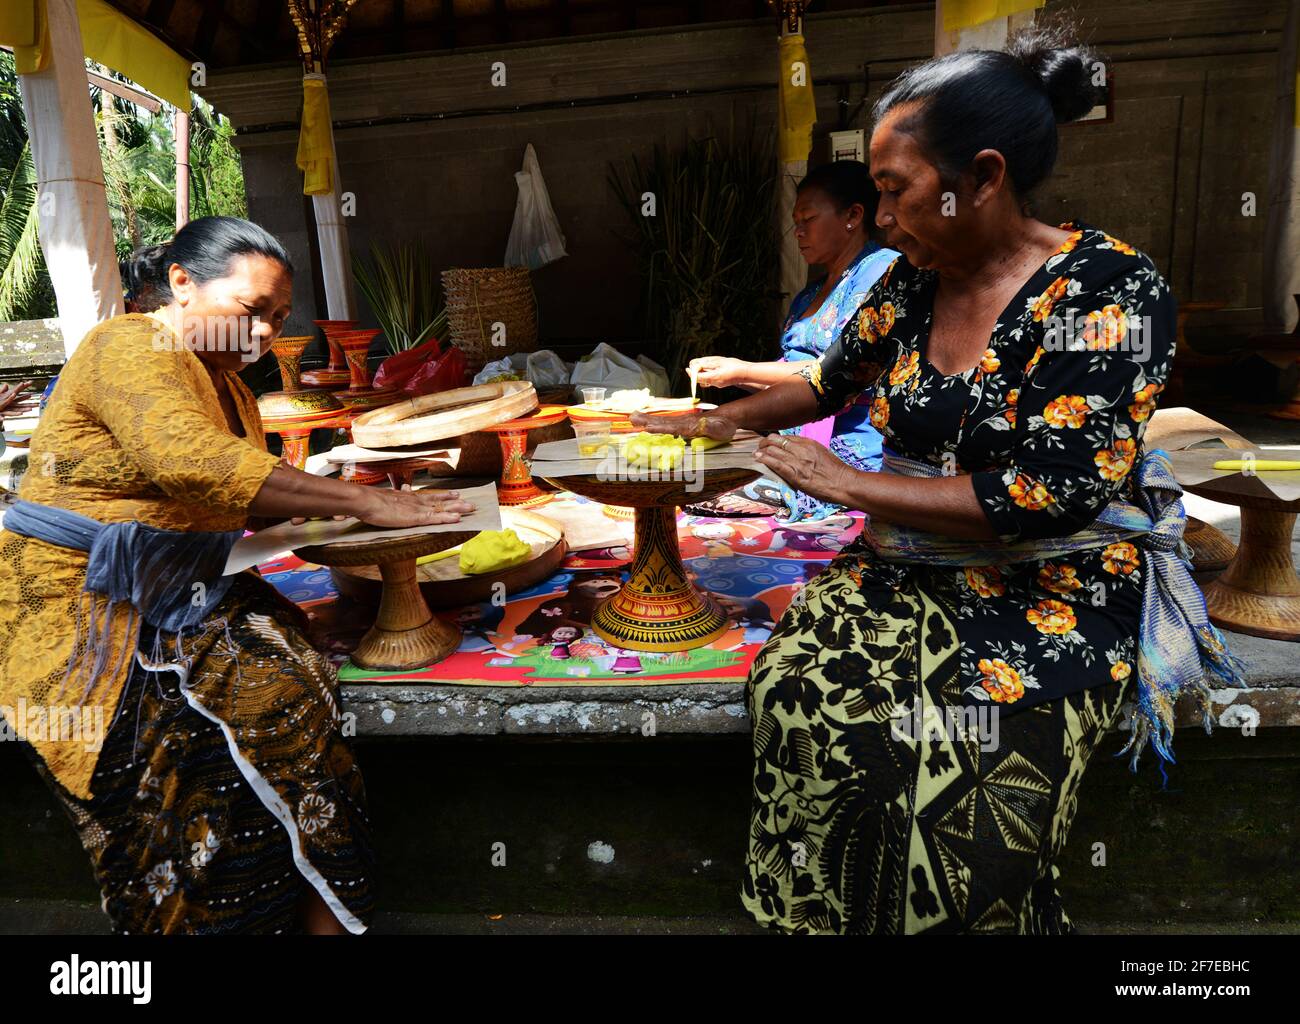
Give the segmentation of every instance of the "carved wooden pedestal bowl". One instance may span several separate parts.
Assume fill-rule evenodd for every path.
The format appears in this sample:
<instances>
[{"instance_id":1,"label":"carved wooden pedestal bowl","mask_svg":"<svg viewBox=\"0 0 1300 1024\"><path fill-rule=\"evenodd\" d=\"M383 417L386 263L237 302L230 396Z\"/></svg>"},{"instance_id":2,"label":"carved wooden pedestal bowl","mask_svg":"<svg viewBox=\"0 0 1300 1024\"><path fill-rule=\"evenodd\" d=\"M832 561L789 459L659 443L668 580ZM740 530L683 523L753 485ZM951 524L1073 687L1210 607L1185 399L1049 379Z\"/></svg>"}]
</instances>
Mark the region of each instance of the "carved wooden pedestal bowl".
<instances>
[{"instance_id":1,"label":"carved wooden pedestal bowl","mask_svg":"<svg viewBox=\"0 0 1300 1024\"><path fill-rule=\"evenodd\" d=\"M1212 480L1197 484L1183 484L1186 490L1217 502L1238 505L1241 510L1241 536L1236 552L1222 574L1203 587L1208 612L1213 623L1233 631L1274 639L1300 641L1300 582L1291 554L1291 541L1300 501L1283 501L1266 493L1252 494L1228 491Z\"/></svg>"},{"instance_id":2,"label":"carved wooden pedestal bowl","mask_svg":"<svg viewBox=\"0 0 1300 1024\"><path fill-rule=\"evenodd\" d=\"M604 479L596 475L545 477L550 483L597 501L635 509L635 555L628 579L619 591L596 608L590 624L598 635L624 649L667 654L707 645L728 631L729 619L716 602L689 582L681 557L676 526L676 507L706 500L754 480L759 474L750 468L698 469L689 480Z\"/></svg>"},{"instance_id":3,"label":"carved wooden pedestal bowl","mask_svg":"<svg viewBox=\"0 0 1300 1024\"><path fill-rule=\"evenodd\" d=\"M332 567L378 566L383 582L377 620L351 655L353 663L365 669L402 671L422 668L444 659L460 645L462 634L460 629L433 615L423 597L417 581L416 559L463 543L474 537L477 531L469 530L350 542L343 541L297 549L296 554L304 560Z\"/></svg>"}]
</instances>

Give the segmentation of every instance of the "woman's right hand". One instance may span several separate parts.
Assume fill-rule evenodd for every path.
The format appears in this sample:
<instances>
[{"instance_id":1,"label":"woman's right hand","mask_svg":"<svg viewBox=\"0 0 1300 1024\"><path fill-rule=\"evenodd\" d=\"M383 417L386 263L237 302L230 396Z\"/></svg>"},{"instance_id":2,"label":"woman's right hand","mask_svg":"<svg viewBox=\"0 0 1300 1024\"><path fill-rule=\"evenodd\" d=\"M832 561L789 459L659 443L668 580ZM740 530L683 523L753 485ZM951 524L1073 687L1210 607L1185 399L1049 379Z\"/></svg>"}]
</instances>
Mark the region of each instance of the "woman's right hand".
<instances>
[{"instance_id":1,"label":"woman's right hand","mask_svg":"<svg viewBox=\"0 0 1300 1024\"><path fill-rule=\"evenodd\" d=\"M359 518L369 525L388 528L399 528L459 522L461 516L475 511L475 506L459 497L459 492L433 489L413 490L392 490L366 486L369 499Z\"/></svg>"},{"instance_id":2,"label":"woman's right hand","mask_svg":"<svg viewBox=\"0 0 1300 1024\"><path fill-rule=\"evenodd\" d=\"M724 416L706 412L692 412L655 415L636 413L630 417L632 425L650 433L674 434L684 438L705 437L721 441L730 441L738 430L738 424Z\"/></svg>"},{"instance_id":3,"label":"woman's right hand","mask_svg":"<svg viewBox=\"0 0 1300 1024\"><path fill-rule=\"evenodd\" d=\"M750 364L742 360L731 357L707 356L691 360L688 365L690 369L695 371L697 384L714 387L724 387L742 384L746 378L745 373Z\"/></svg>"}]
</instances>

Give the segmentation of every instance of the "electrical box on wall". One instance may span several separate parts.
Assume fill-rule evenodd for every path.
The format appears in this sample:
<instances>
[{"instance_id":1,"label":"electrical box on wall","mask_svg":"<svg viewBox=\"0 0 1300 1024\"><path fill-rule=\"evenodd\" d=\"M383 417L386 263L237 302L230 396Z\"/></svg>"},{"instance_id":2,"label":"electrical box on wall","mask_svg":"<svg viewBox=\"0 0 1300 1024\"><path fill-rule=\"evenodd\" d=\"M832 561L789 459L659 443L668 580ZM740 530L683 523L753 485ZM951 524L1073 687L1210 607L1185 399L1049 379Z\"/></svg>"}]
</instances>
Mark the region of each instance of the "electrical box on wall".
<instances>
[{"instance_id":1,"label":"electrical box on wall","mask_svg":"<svg viewBox=\"0 0 1300 1024\"><path fill-rule=\"evenodd\" d=\"M861 129L855 130L830 132L831 156L832 161L843 160L854 160L866 163L866 153L865 132Z\"/></svg>"}]
</instances>

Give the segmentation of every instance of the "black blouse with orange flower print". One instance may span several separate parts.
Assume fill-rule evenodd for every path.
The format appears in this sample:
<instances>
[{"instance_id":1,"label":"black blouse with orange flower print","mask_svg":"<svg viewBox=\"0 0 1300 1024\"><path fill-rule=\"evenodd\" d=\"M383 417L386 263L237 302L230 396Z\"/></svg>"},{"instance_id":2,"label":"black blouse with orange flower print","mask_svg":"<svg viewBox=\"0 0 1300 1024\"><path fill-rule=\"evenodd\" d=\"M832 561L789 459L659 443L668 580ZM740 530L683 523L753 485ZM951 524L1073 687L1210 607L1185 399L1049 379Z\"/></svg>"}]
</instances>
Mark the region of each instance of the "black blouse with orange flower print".
<instances>
[{"instance_id":1,"label":"black blouse with orange flower print","mask_svg":"<svg viewBox=\"0 0 1300 1024\"><path fill-rule=\"evenodd\" d=\"M996 533L1006 542L1070 535L1088 525L1114 496L1132 497L1131 469L1142 457L1142 436L1170 370L1175 338L1175 302L1149 257L1099 230L1076 222L1062 225L1071 235L1002 311L980 363L964 373L942 375L924 357L938 276L896 259L820 362L803 370L824 413L834 413L865 392L871 394L871 422L884 435L886 450L971 477L974 490ZM842 553L860 564L853 576L876 602L886 602L899 587L919 584L949 609L964 651L959 691L946 694L956 703L996 702L1009 712L1130 675L1134 663L1144 563L1140 550L1127 541L1053 560L965 569L885 565L861 541Z\"/></svg>"}]
</instances>

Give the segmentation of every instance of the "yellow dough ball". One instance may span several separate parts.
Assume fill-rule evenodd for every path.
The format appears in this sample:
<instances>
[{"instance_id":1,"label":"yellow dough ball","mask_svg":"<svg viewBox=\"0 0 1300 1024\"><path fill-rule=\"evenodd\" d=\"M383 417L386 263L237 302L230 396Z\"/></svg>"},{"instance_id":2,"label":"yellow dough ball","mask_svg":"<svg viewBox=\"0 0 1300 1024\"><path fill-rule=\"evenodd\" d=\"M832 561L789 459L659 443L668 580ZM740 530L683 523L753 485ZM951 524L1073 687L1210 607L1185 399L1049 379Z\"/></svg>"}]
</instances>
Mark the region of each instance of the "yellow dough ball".
<instances>
[{"instance_id":1,"label":"yellow dough ball","mask_svg":"<svg viewBox=\"0 0 1300 1024\"><path fill-rule=\"evenodd\" d=\"M483 531L461 546L459 560L460 571L468 575L477 575L502 570L526 560L531 554L531 547L519 538L513 528L497 531Z\"/></svg>"}]
</instances>

